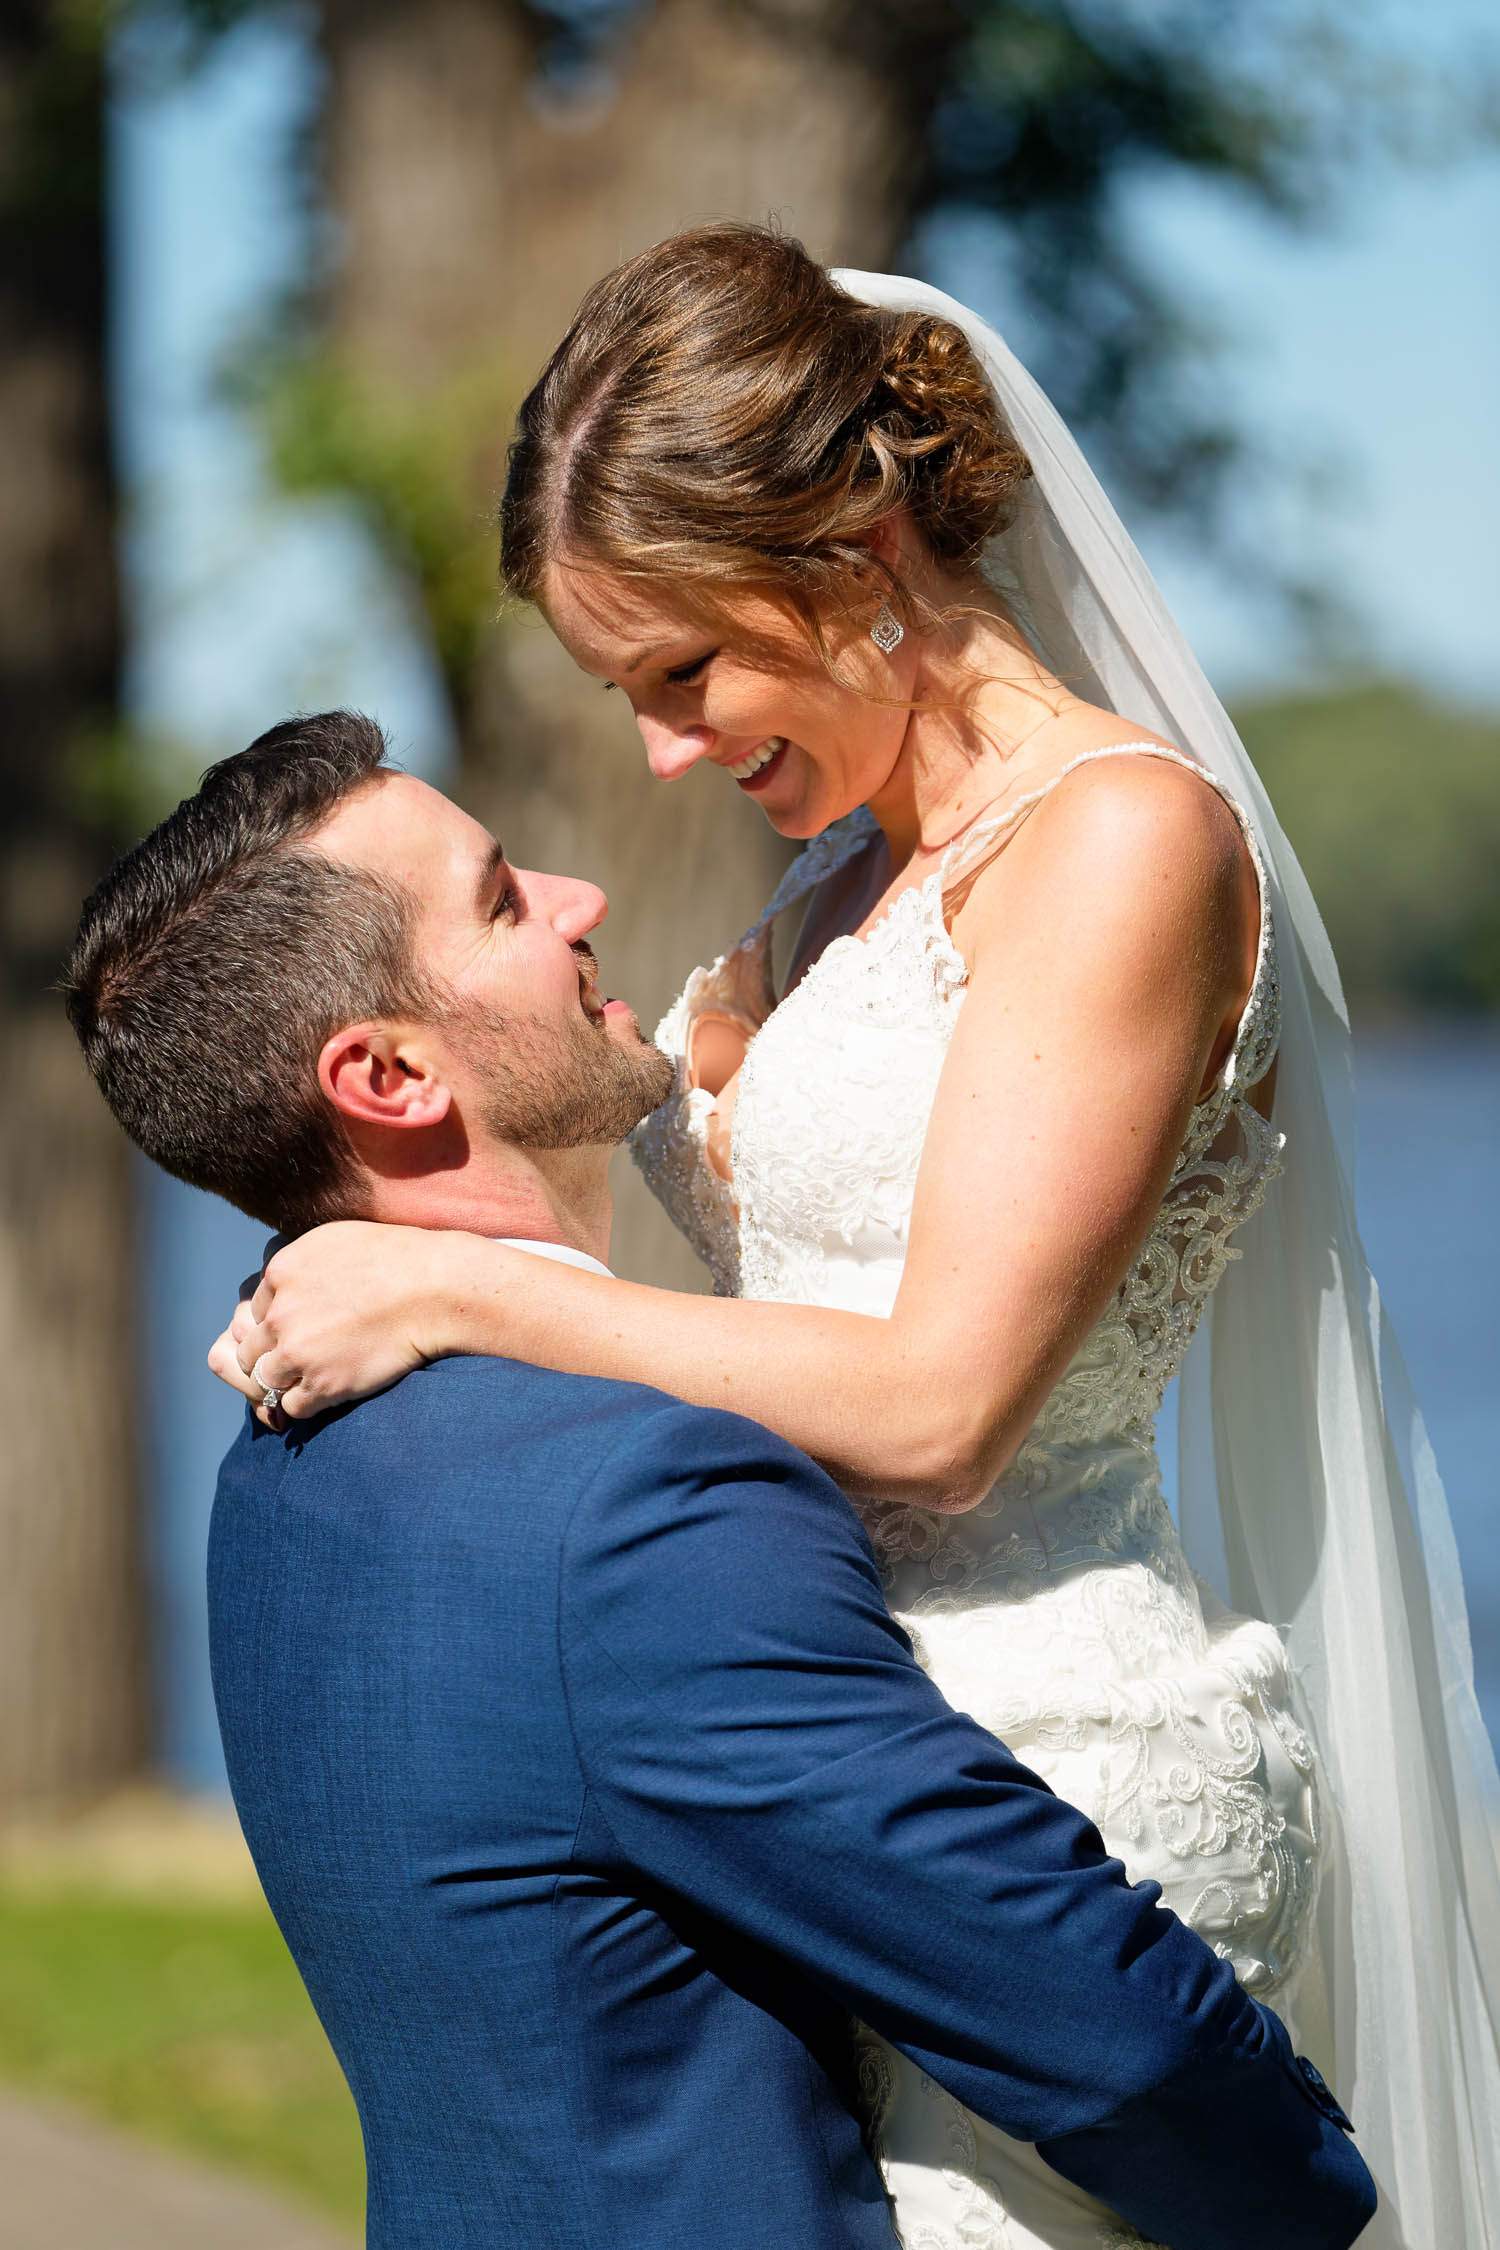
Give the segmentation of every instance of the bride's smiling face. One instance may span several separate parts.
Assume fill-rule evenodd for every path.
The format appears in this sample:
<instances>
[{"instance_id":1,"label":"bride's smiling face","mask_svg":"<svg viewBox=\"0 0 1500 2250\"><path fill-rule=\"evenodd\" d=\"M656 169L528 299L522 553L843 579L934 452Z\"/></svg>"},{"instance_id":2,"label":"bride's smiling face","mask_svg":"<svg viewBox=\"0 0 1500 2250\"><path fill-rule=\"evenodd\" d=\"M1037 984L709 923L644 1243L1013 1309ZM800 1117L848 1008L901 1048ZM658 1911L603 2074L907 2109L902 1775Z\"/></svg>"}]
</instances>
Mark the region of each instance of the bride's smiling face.
<instances>
[{"instance_id":1,"label":"bride's smiling face","mask_svg":"<svg viewBox=\"0 0 1500 2250\"><path fill-rule=\"evenodd\" d=\"M866 595L855 612L822 620L832 672L801 627L771 600L736 591L721 620L707 625L686 606L674 607L669 594L602 572L558 561L548 570L541 607L554 633L582 670L624 695L633 709L653 776L669 782L706 763L755 801L776 830L789 838L808 838L877 794L889 782L906 738L917 663L911 635L887 658L868 637L879 597Z\"/></svg>"}]
</instances>

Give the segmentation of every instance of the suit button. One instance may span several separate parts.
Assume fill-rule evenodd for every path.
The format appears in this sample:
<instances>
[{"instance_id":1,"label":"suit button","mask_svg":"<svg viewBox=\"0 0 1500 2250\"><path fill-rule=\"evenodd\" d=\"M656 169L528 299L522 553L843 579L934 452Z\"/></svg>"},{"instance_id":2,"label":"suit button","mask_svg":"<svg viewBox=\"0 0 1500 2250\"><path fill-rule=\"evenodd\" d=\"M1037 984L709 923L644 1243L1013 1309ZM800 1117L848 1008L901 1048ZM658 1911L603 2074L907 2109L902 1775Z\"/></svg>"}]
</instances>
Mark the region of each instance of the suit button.
<instances>
[{"instance_id":1,"label":"suit button","mask_svg":"<svg viewBox=\"0 0 1500 2250\"><path fill-rule=\"evenodd\" d=\"M1299 2068L1312 2091L1314 2099L1327 2116L1345 2130L1352 2133L1354 2129L1352 2121L1332 2093L1318 2069L1307 2057L1299 2055L1295 2058Z\"/></svg>"}]
</instances>

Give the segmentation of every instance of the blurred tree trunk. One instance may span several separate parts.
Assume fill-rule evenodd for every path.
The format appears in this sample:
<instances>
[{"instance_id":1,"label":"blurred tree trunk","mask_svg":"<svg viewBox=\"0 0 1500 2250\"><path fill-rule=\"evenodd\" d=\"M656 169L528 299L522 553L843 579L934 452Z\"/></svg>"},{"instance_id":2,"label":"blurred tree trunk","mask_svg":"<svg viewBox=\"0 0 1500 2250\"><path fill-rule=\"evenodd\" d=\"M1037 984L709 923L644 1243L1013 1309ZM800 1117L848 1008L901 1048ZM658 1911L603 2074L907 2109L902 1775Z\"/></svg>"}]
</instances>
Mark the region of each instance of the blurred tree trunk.
<instances>
[{"instance_id":1,"label":"blurred tree trunk","mask_svg":"<svg viewBox=\"0 0 1500 2250\"><path fill-rule=\"evenodd\" d=\"M114 549L115 501L105 396L104 92L101 40L87 10L30 2L8 9L0 43L0 509L0 682L5 704L0 736L0 1005L10 1094L0 1118L0 1698L0 1807L81 1797L132 1774L146 1754L143 1601L133 1415L139 1340L134 1329L128 1148L90 1083L54 989L82 899L109 854L101 824L81 809L91 750L108 741L115 720L120 634Z\"/></svg>"},{"instance_id":2,"label":"blurred tree trunk","mask_svg":"<svg viewBox=\"0 0 1500 2250\"><path fill-rule=\"evenodd\" d=\"M539 78L537 21L504 0L432 0L419 10L326 0L320 18L328 68L322 163L339 251L330 307L334 351L358 381L436 395L457 371L503 352L512 405L545 360L588 285L627 255L684 225L711 217L780 218L826 261L880 265L906 230L920 149L914 106L941 66L945 7L883 8L922 59L903 72L829 0L764 11L707 0L658 0L608 52L607 73L588 94L550 95ZM530 864L585 873L604 884L614 909L599 944L607 988L631 999L648 1031L693 964L713 957L755 916L786 860L785 846L716 771L699 770L670 790L651 784L627 711L580 678L537 621L506 620L455 695L466 799ZM632 1274L701 1286L702 1273L623 1165L615 1257ZM507 429L498 427L473 499L476 524L499 489Z\"/></svg>"}]
</instances>

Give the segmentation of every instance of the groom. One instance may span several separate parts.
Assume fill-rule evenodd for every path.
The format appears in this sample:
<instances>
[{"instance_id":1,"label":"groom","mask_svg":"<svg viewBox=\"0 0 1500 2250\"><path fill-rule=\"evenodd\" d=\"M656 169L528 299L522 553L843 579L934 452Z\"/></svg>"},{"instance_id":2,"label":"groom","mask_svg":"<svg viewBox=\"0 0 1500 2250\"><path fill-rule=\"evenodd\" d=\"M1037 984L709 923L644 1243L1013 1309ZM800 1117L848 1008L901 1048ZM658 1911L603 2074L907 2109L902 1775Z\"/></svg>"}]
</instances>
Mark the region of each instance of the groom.
<instances>
[{"instance_id":1,"label":"groom","mask_svg":"<svg viewBox=\"0 0 1500 2250\"><path fill-rule=\"evenodd\" d=\"M354 1408L272 1432L250 1417L222 1468L209 1554L214 1679L233 1792L265 1889L356 2096L368 2152L370 2245L398 2250L891 2250L890 2216L856 2119L851 2015L879 2029L961 2101L1172 2250L1329 2250L1358 2236L1375 2194L1335 2101L1225 1964L1104 1853L1096 1829L936 1693L886 1610L868 1543L841 1494L802 1455L755 1424L642 1389L495 1360L445 1359ZM663 1096L669 1068L619 1003L600 1004L588 940L605 900L585 882L514 872L496 842L435 790L387 768L375 726L337 712L280 726L230 761L110 873L86 906L68 977L69 1008L95 1077L125 1128L160 1163L282 1228L342 1215L478 1230L592 1266L607 1252L609 1147Z\"/></svg>"}]
</instances>

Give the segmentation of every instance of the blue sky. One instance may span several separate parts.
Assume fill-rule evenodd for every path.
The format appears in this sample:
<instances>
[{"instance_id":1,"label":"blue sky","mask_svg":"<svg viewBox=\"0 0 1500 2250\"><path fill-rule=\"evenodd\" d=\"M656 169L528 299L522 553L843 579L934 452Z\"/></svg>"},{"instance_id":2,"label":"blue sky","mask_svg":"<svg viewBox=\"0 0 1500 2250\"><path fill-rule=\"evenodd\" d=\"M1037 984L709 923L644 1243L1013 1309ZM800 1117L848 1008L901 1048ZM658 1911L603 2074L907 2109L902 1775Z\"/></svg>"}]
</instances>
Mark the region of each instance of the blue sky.
<instances>
[{"instance_id":1,"label":"blue sky","mask_svg":"<svg viewBox=\"0 0 1500 2250\"><path fill-rule=\"evenodd\" d=\"M1191 275L1194 295L1241 340L1225 371L1266 442L1266 537L1310 544L1354 599L1384 660L1447 693L1492 706L1500 702L1500 543L1495 533L1500 464L1495 401L1500 390L1500 156L1433 178L1405 175L1364 200L1336 237L1315 244L1295 242L1208 192L1160 192L1141 200L1141 217L1158 259ZM1151 563L1220 690L1276 676L1279 650L1260 646L1230 587L1204 585L1189 556L1161 553ZM1321 439L1352 477L1347 507L1321 520L1302 520L1276 485L1273 450L1280 430Z\"/></svg>"},{"instance_id":2,"label":"blue sky","mask_svg":"<svg viewBox=\"0 0 1500 2250\"><path fill-rule=\"evenodd\" d=\"M337 506L287 505L266 488L253 437L209 397L210 368L233 336L253 328L269 293L298 263L301 226L283 161L287 121L310 107L316 85L293 19L246 26L192 82L120 103L113 138L118 191L116 372L122 439L133 496L131 701L142 719L212 755L236 747L289 708L349 699L379 712L409 754L442 760L442 705L399 597ZM1263 438L1254 505L1257 537L1328 572L1353 598L1382 661L1456 698L1500 707L1500 545L1494 535L1500 452L1494 408L1500 371L1500 153L1430 177L1408 172L1360 190L1324 239L1302 241L1198 183L1143 181L1132 195L1139 241L1195 307L1236 339L1220 370L1238 409ZM1292 651L1273 621L1207 568L1189 539L1136 528L1146 555L1216 686L1227 695L1279 684L1293 672ZM1308 517L1276 463L1287 442L1343 462L1351 487L1338 507ZM1441 44L1487 15L1477 0L1403 13L1404 37Z\"/></svg>"}]
</instances>

